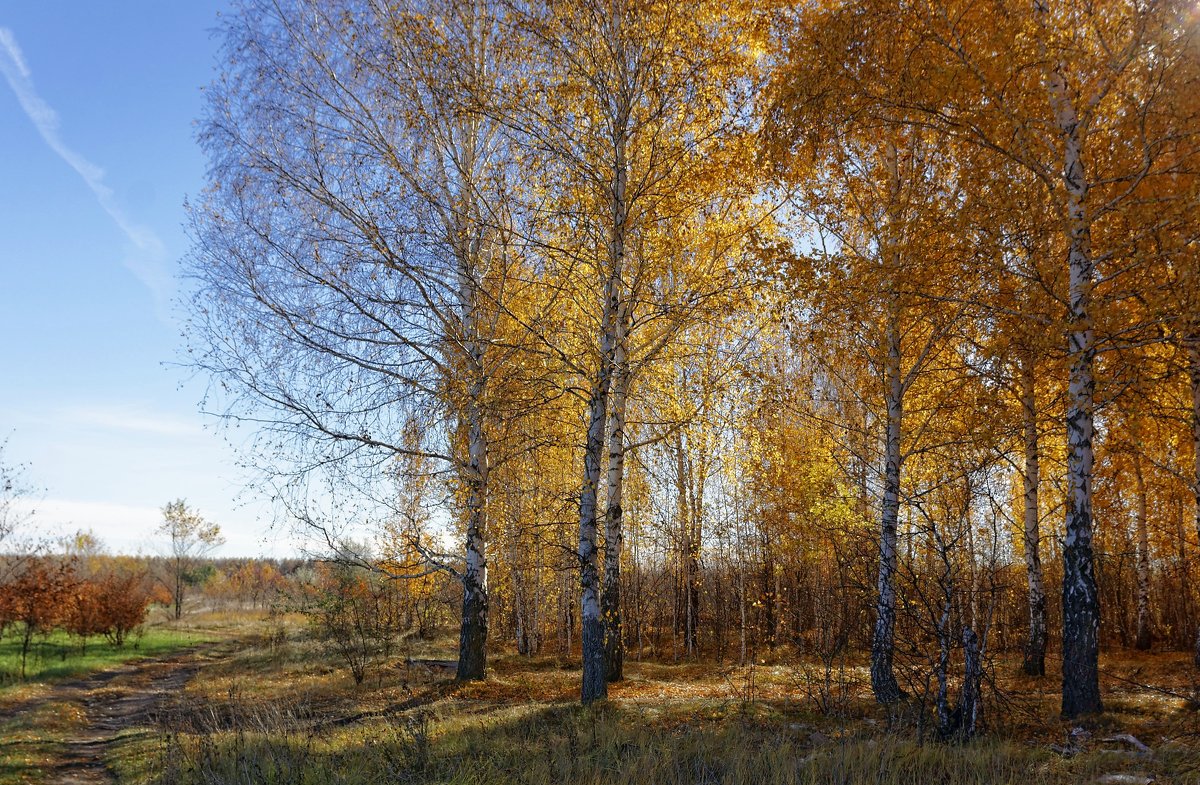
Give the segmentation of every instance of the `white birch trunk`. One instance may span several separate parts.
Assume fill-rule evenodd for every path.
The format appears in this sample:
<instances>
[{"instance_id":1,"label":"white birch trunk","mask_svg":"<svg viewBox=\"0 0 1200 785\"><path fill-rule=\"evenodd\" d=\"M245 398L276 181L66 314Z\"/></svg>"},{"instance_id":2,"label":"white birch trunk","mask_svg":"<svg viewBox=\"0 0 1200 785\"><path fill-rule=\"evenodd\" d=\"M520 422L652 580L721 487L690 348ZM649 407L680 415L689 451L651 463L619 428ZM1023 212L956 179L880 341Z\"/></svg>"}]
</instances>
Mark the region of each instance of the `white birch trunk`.
<instances>
[{"instance_id":1,"label":"white birch trunk","mask_svg":"<svg viewBox=\"0 0 1200 785\"><path fill-rule=\"evenodd\" d=\"M1200 538L1200 327L1195 327L1194 331L1185 336L1189 365L1189 376L1192 398L1192 417L1194 469L1194 475L1192 479L1192 487L1195 502L1194 506L1195 528ZM1200 669L1200 630L1198 630L1194 650L1194 664Z\"/></svg>"},{"instance_id":2,"label":"white birch trunk","mask_svg":"<svg viewBox=\"0 0 1200 785\"><path fill-rule=\"evenodd\" d=\"M617 118L614 130L613 180L610 196L611 217L607 275L602 308L599 361L588 406L588 425L585 449L585 472L580 504L580 519L578 555L581 569L581 603L583 671L581 697L584 704L607 697L604 620L600 605L600 583L598 571L597 530L598 491L605 440L606 414L617 348L623 290L622 277L626 251L628 162L626 156L628 113Z\"/></svg>"},{"instance_id":3,"label":"white birch trunk","mask_svg":"<svg viewBox=\"0 0 1200 785\"><path fill-rule=\"evenodd\" d=\"M480 338L478 327L478 299L477 284L470 270L465 265L460 272L460 292L464 341L471 378L467 391L466 422L468 433L468 464L461 474L467 490L465 559L462 580L464 592L460 633L459 658L456 677L459 681L484 679L486 671L486 647L489 607L487 586L486 535L486 518L489 468L489 453L484 420L486 387L484 363L484 343Z\"/></svg>"},{"instance_id":4,"label":"white birch trunk","mask_svg":"<svg viewBox=\"0 0 1200 785\"><path fill-rule=\"evenodd\" d=\"M605 415L611 372L614 332L609 310L615 311L617 284L610 278L606 294L604 327L601 342L600 367L593 386L588 408L588 425L584 459L585 471L581 498L578 555L581 573L581 606L583 675L580 699L586 704L607 697L607 683L604 654L604 623L600 606L600 584L598 570L597 527L598 489L604 445Z\"/></svg>"},{"instance_id":5,"label":"white birch trunk","mask_svg":"<svg viewBox=\"0 0 1200 785\"><path fill-rule=\"evenodd\" d=\"M1063 146L1062 182L1064 186L1069 282L1067 343L1070 366L1066 419L1068 467L1064 549L1062 714L1068 718L1102 710L1098 674L1099 600L1094 571L1092 505L1094 413L1094 332L1091 308L1094 267L1090 244L1090 219L1087 208L1089 188L1084 161L1084 133L1064 74L1066 69L1061 63L1052 62L1045 77L1048 99ZM1035 0L1035 10L1047 30L1053 29L1044 0Z\"/></svg>"},{"instance_id":6,"label":"white birch trunk","mask_svg":"<svg viewBox=\"0 0 1200 785\"><path fill-rule=\"evenodd\" d=\"M465 465L459 465L459 477L466 491L464 568L461 577L464 592L456 679L460 681L485 679L489 608L486 543L490 464L486 419L488 408L487 341L483 331L486 317L482 311L485 298L480 271L485 268L493 240L479 188L488 164L488 134L478 117L454 115L444 132L453 148L456 167L443 167L441 186L446 209L442 212L447 241L452 245L457 261L457 311L461 334L448 336L451 343L459 343L461 365L467 381L459 418L467 433L467 453ZM472 88L480 86L487 70L490 53L485 41L486 8L477 0L461 7L467 38L465 46Z\"/></svg>"},{"instance_id":7,"label":"white birch trunk","mask_svg":"<svg viewBox=\"0 0 1200 785\"><path fill-rule=\"evenodd\" d=\"M1022 475L1023 485L1024 515L1023 539L1027 578L1029 614L1029 630L1024 659L1024 673L1033 676L1045 676L1045 656L1047 640L1046 607L1043 573L1040 555L1040 513L1039 502L1040 480L1040 451L1037 416L1035 367L1031 352L1022 357L1021 380L1021 399L1024 439L1024 470Z\"/></svg>"},{"instance_id":8,"label":"white birch trunk","mask_svg":"<svg viewBox=\"0 0 1200 785\"><path fill-rule=\"evenodd\" d=\"M1137 583L1137 616L1135 649L1146 651L1151 647L1150 592L1150 563L1147 512L1147 493L1140 453L1133 456L1136 485L1136 505L1135 520L1137 543L1136 561Z\"/></svg>"},{"instance_id":9,"label":"white birch trunk","mask_svg":"<svg viewBox=\"0 0 1200 785\"><path fill-rule=\"evenodd\" d=\"M606 678L610 683L622 680L624 654L620 588L623 541L623 490L625 443L625 412L630 375L626 345L628 326L628 308L623 303L617 321L618 331L616 343L609 409L608 434L609 452L605 524L605 547L603 589L601 597L601 610L605 625L605 643L604 647Z\"/></svg>"},{"instance_id":10,"label":"white birch trunk","mask_svg":"<svg viewBox=\"0 0 1200 785\"><path fill-rule=\"evenodd\" d=\"M899 701L903 696L894 675L893 662L895 627L895 575L898 567L897 548L901 462L901 432L903 409L903 382L901 376L901 340L898 316L893 306L887 328L887 355L885 364L886 400L887 413L884 457L885 465L880 534L876 616L871 653L871 684L876 701L886 705Z\"/></svg>"}]
</instances>

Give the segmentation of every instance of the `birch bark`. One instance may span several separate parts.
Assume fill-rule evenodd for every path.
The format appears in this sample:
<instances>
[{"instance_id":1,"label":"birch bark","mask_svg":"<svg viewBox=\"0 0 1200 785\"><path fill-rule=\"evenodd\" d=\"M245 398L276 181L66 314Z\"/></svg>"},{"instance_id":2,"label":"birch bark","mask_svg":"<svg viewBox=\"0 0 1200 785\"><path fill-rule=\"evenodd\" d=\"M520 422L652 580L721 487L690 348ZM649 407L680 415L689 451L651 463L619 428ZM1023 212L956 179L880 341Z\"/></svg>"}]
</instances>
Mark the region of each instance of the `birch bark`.
<instances>
[{"instance_id":1,"label":"birch bark","mask_svg":"<svg viewBox=\"0 0 1200 785\"><path fill-rule=\"evenodd\" d=\"M1194 509L1195 525L1198 536L1200 536L1200 327L1184 338L1187 345L1189 368L1189 376L1192 398L1192 418L1194 469L1194 475L1192 483L1195 501ZM1200 630L1198 630L1194 650L1194 664L1200 669Z\"/></svg>"},{"instance_id":2,"label":"birch bark","mask_svg":"<svg viewBox=\"0 0 1200 785\"><path fill-rule=\"evenodd\" d=\"M480 201L479 184L488 165L490 135L477 116L467 114L455 119L449 138L458 142L454 166L446 176L448 237L458 256L457 277L462 346L468 378L465 411L468 440L467 466L460 473L467 491L464 565L462 580L464 590L457 681L482 680L486 676L489 602L487 579L486 539L490 460L486 423L488 375L482 289L482 272L492 251L489 224ZM486 12L478 0L470 5L465 23L471 85L481 85L488 66L488 49L484 32Z\"/></svg>"},{"instance_id":3,"label":"birch bark","mask_svg":"<svg viewBox=\"0 0 1200 785\"><path fill-rule=\"evenodd\" d=\"M1054 60L1048 64L1045 82L1050 106L1062 143L1062 182L1064 187L1069 280L1067 349L1070 362L1066 419L1068 464L1063 587L1063 667L1062 712L1067 718L1102 710L1098 674L1099 599L1094 571L1092 505L1094 414L1094 374L1095 341L1091 308L1094 268L1090 244L1090 221L1087 206L1089 188L1084 161L1084 133L1065 75L1065 65ZM1035 0L1035 10L1046 29L1051 29L1046 2Z\"/></svg>"},{"instance_id":4,"label":"birch bark","mask_svg":"<svg viewBox=\"0 0 1200 785\"><path fill-rule=\"evenodd\" d=\"M604 620L600 609L600 585L597 542L598 489L605 438L605 417L611 380L615 339L614 318L618 302L619 273L615 269L606 286L603 324L600 344L601 350L600 364L588 404L589 416L584 460L585 472L581 496L578 556L581 570L581 603L583 675L581 697L584 704L607 697ZM617 258L624 253L614 238L612 254Z\"/></svg>"},{"instance_id":5,"label":"birch bark","mask_svg":"<svg viewBox=\"0 0 1200 785\"><path fill-rule=\"evenodd\" d=\"M608 430L609 452L607 494L606 498L604 575L601 599L601 611L605 625L604 657L607 682L622 681L624 654L620 588L623 539L623 479L624 475L626 402L630 378L626 342L629 315L627 307L622 306L617 319L618 333L616 339Z\"/></svg>"},{"instance_id":6,"label":"birch bark","mask_svg":"<svg viewBox=\"0 0 1200 785\"><path fill-rule=\"evenodd\" d=\"M902 373L902 356L901 305L897 290L899 271L899 248L897 244L900 219L898 214L901 192L899 153L894 143L887 146L884 159L888 172L888 213L884 236L879 243L885 281L890 291L890 300L887 304L885 332L886 354L883 366L884 373L886 417L884 449L884 484L882 497L875 627L873 631L870 674L873 693L878 702L885 705L897 702L905 696L894 676L895 611L896 603L895 575L898 567L897 541L901 466L902 461L901 438L905 385Z\"/></svg>"},{"instance_id":7,"label":"birch bark","mask_svg":"<svg viewBox=\"0 0 1200 785\"><path fill-rule=\"evenodd\" d=\"M578 555L581 569L581 603L583 672L581 699L585 704L607 697L604 619L601 612L597 541L598 490L605 439L606 414L617 350L622 298L622 277L625 257L628 215L627 196L628 164L627 155L629 107L621 107L614 118L613 145L613 177L610 195L611 218L608 257L608 275L605 284L601 323L599 362L588 405L588 425L585 449L585 472L580 504L580 518Z\"/></svg>"},{"instance_id":8,"label":"birch bark","mask_svg":"<svg viewBox=\"0 0 1200 785\"><path fill-rule=\"evenodd\" d=\"M1039 502L1040 478L1040 450L1038 433L1034 362L1031 354L1027 353L1022 357L1021 378L1021 398L1024 438L1024 470L1022 475L1024 496L1024 545L1028 591L1029 617L1029 634L1024 655L1024 673L1033 676L1045 676L1045 656L1047 639L1046 618L1046 602L1040 552L1040 525Z\"/></svg>"},{"instance_id":9,"label":"birch bark","mask_svg":"<svg viewBox=\"0 0 1200 785\"><path fill-rule=\"evenodd\" d=\"M1135 649L1145 651L1151 647L1150 612L1149 598L1150 588L1150 563L1147 512L1147 493L1141 457L1136 451L1133 457L1136 486L1136 504L1135 521L1137 541L1136 563L1137 579L1137 615Z\"/></svg>"},{"instance_id":10,"label":"birch bark","mask_svg":"<svg viewBox=\"0 0 1200 785\"><path fill-rule=\"evenodd\" d=\"M485 342L480 334L479 287L473 267L482 252L478 242L471 242L466 254L460 256L459 291L463 340L469 375L465 416L468 435L468 464L460 474L467 489L464 568L462 578L464 592L460 633L459 659L456 677L460 681L485 679L486 670L486 645L488 630L488 606L486 544L489 449L484 420L487 386L485 363Z\"/></svg>"},{"instance_id":11,"label":"birch bark","mask_svg":"<svg viewBox=\"0 0 1200 785\"><path fill-rule=\"evenodd\" d=\"M901 340L898 315L893 307L887 327L887 353L885 368L887 416L884 457L885 465L879 548L876 618L872 641L870 674L873 692L877 701L885 705L899 701L903 696L894 675L893 662L895 630L895 574L897 570L897 538L901 461L901 431L903 412L903 384L901 376Z\"/></svg>"},{"instance_id":12,"label":"birch bark","mask_svg":"<svg viewBox=\"0 0 1200 785\"><path fill-rule=\"evenodd\" d=\"M465 561L462 579L464 594L460 638L459 659L456 677L459 681L484 679L486 670L486 644L488 629L487 567L485 537L486 527L486 502L489 470L487 440L484 432L482 412L477 404L476 396L482 397L484 383L481 377L472 383L472 400L468 407L469 447L469 463L465 475L468 491Z\"/></svg>"}]
</instances>

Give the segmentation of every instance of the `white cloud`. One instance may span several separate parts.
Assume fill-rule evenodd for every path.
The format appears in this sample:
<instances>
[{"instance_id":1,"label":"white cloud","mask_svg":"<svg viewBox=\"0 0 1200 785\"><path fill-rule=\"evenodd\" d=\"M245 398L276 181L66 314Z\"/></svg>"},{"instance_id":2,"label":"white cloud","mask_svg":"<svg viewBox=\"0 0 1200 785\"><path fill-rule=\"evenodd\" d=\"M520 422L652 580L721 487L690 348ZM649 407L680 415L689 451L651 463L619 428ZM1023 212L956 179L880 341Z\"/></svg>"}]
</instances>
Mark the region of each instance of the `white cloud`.
<instances>
[{"instance_id":1,"label":"white cloud","mask_svg":"<svg viewBox=\"0 0 1200 785\"><path fill-rule=\"evenodd\" d=\"M88 405L67 408L56 416L56 420L80 427L104 430L130 432L173 437L202 435L202 428L197 424L181 418L149 411L144 408L135 406L110 406Z\"/></svg>"},{"instance_id":2,"label":"white cloud","mask_svg":"<svg viewBox=\"0 0 1200 785\"><path fill-rule=\"evenodd\" d=\"M119 205L112 190L104 182L104 170L67 146L60 135L60 122L57 113L37 94L32 81L32 74L11 29L0 27L0 68L23 109L46 143L57 155L77 172L94 195L100 205L133 245L136 252L125 259L126 266L152 293L160 317L165 319L174 285L166 263L166 248L153 230L133 221Z\"/></svg>"},{"instance_id":3,"label":"white cloud","mask_svg":"<svg viewBox=\"0 0 1200 785\"><path fill-rule=\"evenodd\" d=\"M9 56L15 64L21 76L27 79L32 75L23 57L22 52L17 43L15 38L10 30L0 27L0 43L6 50Z\"/></svg>"},{"instance_id":4,"label":"white cloud","mask_svg":"<svg viewBox=\"0 0 1200 785\"><path fill-rule=\"evenodd\" d=\"M110 552L130 554L159 555L165 552L166 541L155 532L162 520L160 507L129 505L105 502L49 498L19 500L20 509L33 513L27 531L17 533L24 539L50 540L82 530L92 530ZM214 555L248 556L259 555L288 555L295 552L286 537L263 535L256 527L226 522L221 526L226 542Z\"/></svg>"},{"instance_id":5,"label":"white cloud","mask_svg":"<svg viewBox=\"0 0 1200 785\"><path fill-rule=\"evenodd\" d=\"M110 550L128 553L153 553L154 530L161 519L161 511L156 508L97 502L85 502L61 499L21 500L21 506L29 509L34 513L31 519L32 531L22 533L27 537L33 534L36 539L53 538L84 529L89 529L95 532Z\"/></svg>"}]
</instances>

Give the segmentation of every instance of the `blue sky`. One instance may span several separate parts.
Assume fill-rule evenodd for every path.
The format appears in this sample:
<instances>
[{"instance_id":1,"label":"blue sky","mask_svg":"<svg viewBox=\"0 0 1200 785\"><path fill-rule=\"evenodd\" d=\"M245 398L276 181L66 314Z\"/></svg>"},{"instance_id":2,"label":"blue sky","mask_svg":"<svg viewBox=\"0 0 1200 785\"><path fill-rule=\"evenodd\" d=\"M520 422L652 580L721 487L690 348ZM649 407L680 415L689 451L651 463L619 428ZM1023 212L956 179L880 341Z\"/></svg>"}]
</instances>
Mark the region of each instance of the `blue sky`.
<instances>
[{"instance_id":1,"label":"blue sky","mask_svg":"<svg viewBox=\"0 0 1200 785\"><path fill-rule=\"evenodd\" d=\"M202 87L215 75L217 40L210 34L225 3L208 0L117 0L107 3L0 0L0 329L0 435L10 434L6 460L29 464L28 477L45 489L35 520L45 530L93 529L114 551L154 553L154 531L162 504L182 496L226 531L226 554L289 553L287 538L271 529L269 507L242 490L246 480L225 440L197 410L205 383L170 365L180 356L177 262L186 252L183 201L203 188L204 161L193 139L194 123L202 109Z\"/></svg>"}]
</instances>

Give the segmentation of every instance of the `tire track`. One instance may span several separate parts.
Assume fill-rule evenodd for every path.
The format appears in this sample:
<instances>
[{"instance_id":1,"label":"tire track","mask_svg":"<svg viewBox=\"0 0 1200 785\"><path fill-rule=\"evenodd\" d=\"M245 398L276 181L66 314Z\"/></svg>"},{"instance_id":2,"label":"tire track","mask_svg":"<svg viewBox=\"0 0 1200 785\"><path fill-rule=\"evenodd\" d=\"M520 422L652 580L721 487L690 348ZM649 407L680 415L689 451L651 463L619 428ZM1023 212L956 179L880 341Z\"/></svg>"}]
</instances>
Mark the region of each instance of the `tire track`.
<instances>
[{"instance_id":1,"label":"tire track","mask_svg":"<svg viewBox=\"0 0 1200 785\"><path fill-rule=\"evenodd\" d=\"M55 785L109 785L117 780L105 763L106 754L117 736L128 729L153 725L155 713L170 699L176 696L196 674L202 665L200 656L212 648L214 644L206 644L160 659L138 661L57 687L39 702L55 702L74 703L83 707L87 717L87 727L63 743L60 758L52 769L48 783Z\"/></svg>"}]
</instances>

